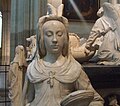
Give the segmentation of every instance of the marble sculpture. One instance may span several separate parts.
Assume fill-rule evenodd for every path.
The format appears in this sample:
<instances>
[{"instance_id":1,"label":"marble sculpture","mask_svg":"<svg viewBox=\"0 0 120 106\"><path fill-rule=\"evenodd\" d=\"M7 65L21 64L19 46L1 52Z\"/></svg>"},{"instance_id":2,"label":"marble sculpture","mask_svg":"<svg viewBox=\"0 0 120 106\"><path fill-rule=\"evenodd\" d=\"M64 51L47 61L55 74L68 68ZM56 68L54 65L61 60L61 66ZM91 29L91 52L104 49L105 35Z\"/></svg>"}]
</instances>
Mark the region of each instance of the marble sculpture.
<instances>
[{"instance_id":1,"label":"marble sculpture","mask_svg":"<svg viewBox=\"0 0 120 106\"><path fill-rule=\"evenodd\" d=\"M27 105L32 106L68 106L64 101L67 96L72 95L76 96L76 95L80 98L74 98L73 102L74 106L80 105L78 106L103 106L104 101L103 100L101 96L96 92L92 86L88 77L85 72L84 72L82 67L73 57L70 52L69 45L68 23L68 20L60 14L58 12L62 13L61 12L62 8L60 8L56 9L57 13L54 13L56 11L52 10L56 8L51 7L51 10L51 11L47 13L47 15L40 18L39 17L37 32L37 49L39 54L39 58L38 56L28 65L23 92L23 106ZM28 86L29 88L31 83L32 84L34 88L35 91L31 100L26 100L26 96L28 92ZM84 101L82 102L78 102L82 100ZM50 8L51 4L49 4ZM81 95L84 94L84 96Z\"/></svg>"},{"instance_id":2,"label":"marble sculpture","mask_svg":"<svg viewBox=\"0 0 120 106\"><path fill-rule=\"evenodd\" d=\"M11 101L11 106L22 106L22 91L24 79L25 73L27 66L26 60L24 47L22 45L18 45L15 50L15 56L13 61L11 62L10 66L10 70L8 74L9 82L9 97Z\"/></svg>"},{"instance_id":3,"label":"marble sculpture","mask_svg":"<svg viewBox=\"0 0 120 106\"><path fill-rule=\"evenodd\" d=\"M103 40L101 45L99 47L97 55L98 59L98 64L111 65L120 65L120 16L117 10L113 4L106 2L104 3L103 4L102 9L103 9L101 13L101 17L96 21L92 29L89 37L86 44L86 49L87 47L89 51L90 46L93 44L96 39L102 36L103 36Z\"/></svg>"}]
</instances>

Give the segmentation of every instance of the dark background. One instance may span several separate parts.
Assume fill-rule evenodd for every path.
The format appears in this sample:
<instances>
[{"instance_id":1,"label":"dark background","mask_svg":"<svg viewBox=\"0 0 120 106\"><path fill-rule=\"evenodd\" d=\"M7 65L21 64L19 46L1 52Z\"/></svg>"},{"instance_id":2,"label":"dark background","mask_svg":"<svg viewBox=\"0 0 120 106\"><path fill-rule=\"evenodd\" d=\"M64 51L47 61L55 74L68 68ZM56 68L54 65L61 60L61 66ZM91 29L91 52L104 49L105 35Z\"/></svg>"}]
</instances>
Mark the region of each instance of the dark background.
<instances>
[{"instance_id":1,"label":"dark background","mask_svg":"<svg viewBox=\"0 0 120 106\"><path fill-rule=\"evenodd\" d=\"M99 5L99 0L73 0L73 2L74 2L81 13L83 17L85 20L94 21L98 18L96 14L100 6ZM63 0L64 8L63 12L63 16L64 16L70 20L81 20L74 9L70 1L71 0Z\"/></svg>"}]
</instances>

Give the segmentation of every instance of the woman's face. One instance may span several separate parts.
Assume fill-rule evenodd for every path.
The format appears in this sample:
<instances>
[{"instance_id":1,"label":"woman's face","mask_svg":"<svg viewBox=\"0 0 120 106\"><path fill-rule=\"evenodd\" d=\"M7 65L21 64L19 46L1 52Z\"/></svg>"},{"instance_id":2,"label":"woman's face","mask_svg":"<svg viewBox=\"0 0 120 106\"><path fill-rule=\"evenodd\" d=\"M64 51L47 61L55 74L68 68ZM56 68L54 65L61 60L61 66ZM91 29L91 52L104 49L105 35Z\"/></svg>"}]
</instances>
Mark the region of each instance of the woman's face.
<instances>
[{"instance_id":1,"label":"woman's face","mask_svg":"<svg viewBox=\"0 0 120 106\"><path fill-rule=\"evenodd\" d=\"M65 42L67 38L67 34L66 29L63 23L60 22L56 20L52 20L47 22L43 25L42 29L43 28L44 41L45 45L45 46L47 53L62 53L63 45L64 47L64 42Z\"/></svg>"}]
</instances>

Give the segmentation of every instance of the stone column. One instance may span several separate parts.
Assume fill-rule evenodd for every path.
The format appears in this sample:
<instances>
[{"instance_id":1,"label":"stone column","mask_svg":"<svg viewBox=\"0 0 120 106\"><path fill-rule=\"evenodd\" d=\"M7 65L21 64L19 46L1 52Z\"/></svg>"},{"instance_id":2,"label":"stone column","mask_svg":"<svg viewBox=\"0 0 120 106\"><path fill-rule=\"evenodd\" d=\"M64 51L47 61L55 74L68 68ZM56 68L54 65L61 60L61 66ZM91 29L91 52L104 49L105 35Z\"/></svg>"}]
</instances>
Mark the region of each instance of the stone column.
<instances>
[{"instance_id":1,"label":"stone column","mask_svg":"<svg viewBox=\"0 0 120 106\"><path fill-rule=\"evenodd\" d=\"M44 16L42 15L46 14L46 10L47 0L11 0L11 25L10 42L11 46L10 44L11 61L13 59L15 50L15 47L20 44L24 46L27 46L26 38L34 34L36 34L36 28L39 17Z\"/></svg>"},{"instance_id":2,"label":"stone column","mask_svg":"<svg viewBox=\"0 0 120 106\"><path fill-rule=\"evenodd\" d=\"M2 2L2 65L9 65L10 59L10 0L6 1L7 2L3 1Z\"/></svg>"}]
</instances>

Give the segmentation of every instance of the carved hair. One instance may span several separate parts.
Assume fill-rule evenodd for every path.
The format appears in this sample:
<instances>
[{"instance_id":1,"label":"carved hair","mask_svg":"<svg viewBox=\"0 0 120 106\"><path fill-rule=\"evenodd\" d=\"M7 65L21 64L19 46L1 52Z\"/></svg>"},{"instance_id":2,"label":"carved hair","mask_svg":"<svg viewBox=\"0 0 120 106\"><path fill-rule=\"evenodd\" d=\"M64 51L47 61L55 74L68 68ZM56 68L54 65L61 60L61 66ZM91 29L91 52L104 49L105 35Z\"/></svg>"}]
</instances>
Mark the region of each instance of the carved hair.
<instances>
[{"instance_id":1,"label":"carved hair","mask_svg":"<svg viewBox=\"0 0 120 106\"><path fill-rule=\"evenodd\" d=\"M38 25L37 28L37 46L40 57L41 58L45 56L46 54L46 49L44 43L44 38L43 29L42 28L45 23L49 21L55 20L60 22L63 23L64 27L65 26L67 35L67 39L65 39L66 41L64 43L63 51L62 52L63 56L68 56L69 43L68 28L68 21L65 17L61 16L51 15L48 15L44 16L40 18L39 19Z\"/></svg>"}]
</instances>

